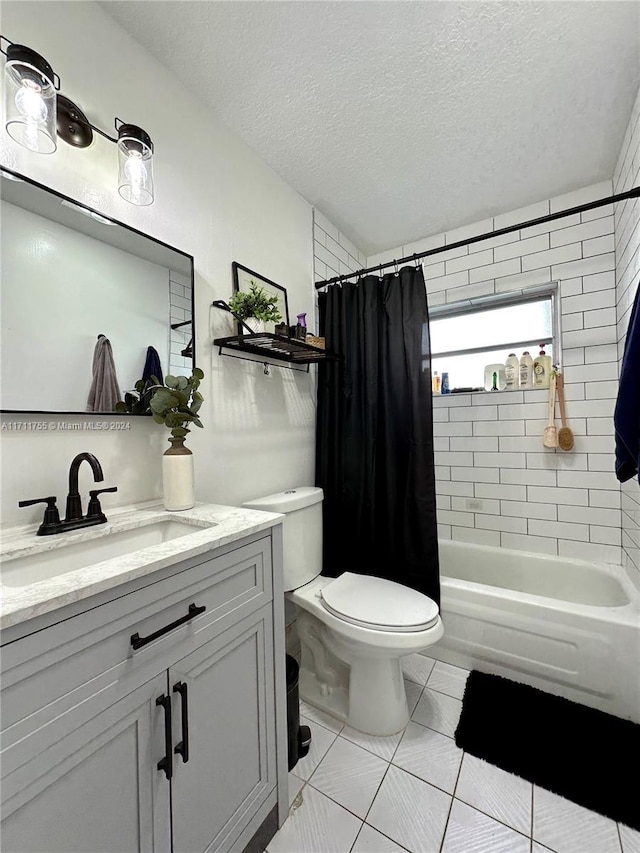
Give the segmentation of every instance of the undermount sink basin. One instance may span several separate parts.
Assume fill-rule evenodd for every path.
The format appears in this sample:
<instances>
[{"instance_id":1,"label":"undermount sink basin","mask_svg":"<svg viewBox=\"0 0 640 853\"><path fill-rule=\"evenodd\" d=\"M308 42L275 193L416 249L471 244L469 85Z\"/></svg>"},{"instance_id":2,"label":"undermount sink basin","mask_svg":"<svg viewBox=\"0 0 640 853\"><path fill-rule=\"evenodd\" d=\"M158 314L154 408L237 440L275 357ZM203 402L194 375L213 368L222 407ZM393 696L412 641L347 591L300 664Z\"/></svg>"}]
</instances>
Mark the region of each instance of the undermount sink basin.
<instances>
[{"instance_id":1,"label":"undermount sink basin","mask_svg":"<svg viewBox=\"0 0 640 853\"><path fill-rule=\"evenodd\" d=\"M195 521L191 522L169 519L170 520L151 521L146 525L127 530L114 531L100 537L63 546L57 549L4 560L0 569L2 584L11 587L21 587L58 576L68 572L87 567L110 559L128 554L162 543L193 534L204 528L216 527L215 523ZM99 528L88 528L88 530L99 530Z\"/></svg>"}]
</instances>

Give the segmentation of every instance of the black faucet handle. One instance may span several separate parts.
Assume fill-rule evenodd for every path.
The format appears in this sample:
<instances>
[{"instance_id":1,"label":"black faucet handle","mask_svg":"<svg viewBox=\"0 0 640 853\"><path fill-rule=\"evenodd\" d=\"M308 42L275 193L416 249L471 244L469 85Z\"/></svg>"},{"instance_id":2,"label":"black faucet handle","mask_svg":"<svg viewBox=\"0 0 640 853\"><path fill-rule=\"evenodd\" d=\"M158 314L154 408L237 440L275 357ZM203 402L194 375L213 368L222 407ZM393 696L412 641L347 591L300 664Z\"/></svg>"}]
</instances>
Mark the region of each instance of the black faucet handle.
<instances>
[{"instance_id":1,"label":"black faucet handle","mask_svg":"<svg viewBox=\"0 0 640 853\"><path fill-rule=\"evenodd\" d=\"M47 503L48 508L55 508L57 499L56 495L42 498L27 500L19 501L18 506L23 507L39 504L37 503Z\"/></svg>"},{"instance_id":2,"label":"black faucet handle","mask_svg":"<svg viewBox=\"0 0 640 853\"><path fill-rule=\"evenodd\" d=\"M102 489L89 490L90 499L87 511L87 518L103 517L106 522L107 519L102 510L98 496L103 493L116 492L118 491L118 487L110 487Z\"/></svg>"},{"instance_id":3,"label":"black faucet handle","mask_svg":"<svg viewBox=\"0 0 640 853\"><path fill-rule=\"evenodd\" d=\"M45 535L50 532L53 532L52 528L60 525L59 511L56 505L57 496L48 496L50 497L20 501L18 504L19 507L31 506L40 503L46 503L47 505L44 514L43 521L38 531L38 535Z\"/></svg>"},{"instance_id":4,"label":"black faucet handle","mask_svg":"<svg viewBox=\"0 0 640 853\"><path fill-rule=\"evenodd\" d=\"M97 497L98 494L109 492L113 493L118 491L118 487L109 487L107 488L91 490L89 492L90 497L93 498Z\"/></svg>"}]
</instances>

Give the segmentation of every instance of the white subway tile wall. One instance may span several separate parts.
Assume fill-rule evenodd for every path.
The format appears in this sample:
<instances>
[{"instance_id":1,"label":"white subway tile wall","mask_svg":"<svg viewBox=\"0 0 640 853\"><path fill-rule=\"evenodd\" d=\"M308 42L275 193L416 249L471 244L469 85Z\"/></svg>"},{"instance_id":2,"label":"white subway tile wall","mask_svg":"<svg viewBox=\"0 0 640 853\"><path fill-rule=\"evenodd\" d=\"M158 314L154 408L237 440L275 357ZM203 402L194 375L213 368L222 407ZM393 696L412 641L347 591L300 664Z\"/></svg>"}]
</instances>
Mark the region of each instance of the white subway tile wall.
<instances>
[{"instance_id":1,"label":"white subway tile wall","mask_svg":"<svg viewBox=\"0 0 640 853\"><path fill-rule=\"evenodd\" d=\"M350 241L319 211L314 208L313 215L314 278L315 281L324 280L335 276L357 271L367 266L367 257ZM317 290L314 305L314 327L308 331L318 332L318 303L317 298Z\"/></svg>"},{"instance_id":2,"label":"white subway tile wall","mask_svg":"<svg viewBox=\"0 0 640 853\"><path fill-rule=\"evenodd\" d=\"M192 319L191 306L191 282L188 277L174 271L170 270L169 275L170 312L171 324L188 321ZM190 375L193 362L191 358L183 357L180 352L186 348L191 338L191 330L189 326L170 330L169 350L170 354L167 372L174 375Z\"/></svg>"},{"instance_id":3,"label":"white subway tile wall","mask_svg":"<svg viewBox=\"0 0 640 853\"><path fill-rule=\"evenodd\" d=\"M616 340L619 358L621 359L631 310L638 286L640 274L640 199L635 199L616 205L614 213L615 228L616 290L617 331ZM622 485L621 503L622 507L622 540L623 564L635 584L640 588L640 491L636 477ZM640 185L640 95L639 91L629 122L613 177L614 193L620 193Z\"/></svg>"},{"instance_id":4,"label":"white subway tile wall","mask_svg":"<svg viewBox=\"0 0 640 853\"><path fill-rule=\"evenodd\" d=\"M621 519L625 504L619 509L620 487L614 472L613 409L617 392L618 342L614 211L609 207L526 229L466 248L452 250L451 257L434 256L424 268L430 306L481 295L519 290L556 280L560 282L565 386L568 420L576 438L571 452L544 448L542 438L547 416L548 391L477 393L434 397L434 423L437 494L450 497L450 503L439 501L440 536L468 542L622 563ZM611 180L430 239L430 246L447 245L465 237L501 228L613 194ZM420 243L367 258L368 266L421 249ZM640 505L628 494L626 505L640 517ZM636 540L636 554L640 554L640 536L636 527Z\"/></svg>"}]
</instances>

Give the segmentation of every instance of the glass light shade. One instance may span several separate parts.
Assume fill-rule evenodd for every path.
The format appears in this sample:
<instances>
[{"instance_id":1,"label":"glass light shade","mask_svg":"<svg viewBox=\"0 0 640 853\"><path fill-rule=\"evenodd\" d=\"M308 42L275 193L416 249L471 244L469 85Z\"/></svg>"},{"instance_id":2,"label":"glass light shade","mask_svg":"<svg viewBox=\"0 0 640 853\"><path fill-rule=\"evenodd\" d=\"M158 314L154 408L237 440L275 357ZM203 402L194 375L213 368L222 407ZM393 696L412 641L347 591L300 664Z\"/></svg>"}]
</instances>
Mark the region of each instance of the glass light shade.
<instances>
[{"instance_id":1,"label":"glass light shade","mask_svg":"<svg viewBox=\"0 0 640 853\"><path fill-rule=\"evenodd\" d=\"M153 145L149 136L141 129L133 125L122 124L118 131L118 192L128 202L137 205L143 206L152 204L154 200L153 177Z\"/></svg>"},{"instance_id":2,"label":"glass light shade","mask_svg":"<svg viewBox=\"0 0 640 853\"><path fill-rule=\"evenodd\" d=\"M57 147L56 124L56 93L53 70L41 56L25 46L13 44L7 50L5 97L6 128L9 135L22 146L34 152L47 154L54 153Z\"/></svg>"}]
</instances>

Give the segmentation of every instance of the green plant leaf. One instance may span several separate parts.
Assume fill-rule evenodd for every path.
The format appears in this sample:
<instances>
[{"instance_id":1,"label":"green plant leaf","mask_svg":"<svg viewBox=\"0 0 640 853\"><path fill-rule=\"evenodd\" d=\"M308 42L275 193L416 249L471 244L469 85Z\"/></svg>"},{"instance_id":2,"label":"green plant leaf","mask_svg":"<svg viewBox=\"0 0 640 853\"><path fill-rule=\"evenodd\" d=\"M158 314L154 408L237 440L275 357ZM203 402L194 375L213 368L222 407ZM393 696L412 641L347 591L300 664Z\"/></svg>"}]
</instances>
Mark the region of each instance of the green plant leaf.
<instances>
[{"instance_id":1,"label":"green plant leaf","mask_svg":"<svg viewBox=\"0 0 640 853\"><path fill-rule=\"evenodd\" d=\"M173 389L178 387L179 383L178 378L170 374L165 376L165 385L169 388Z\"/></svg>"},{"instance_id":2,"label":"green plant leaf","mask_svg":"<svg viewBox=\"0 0 640 853\"><path fill-rule=\"evenodd\" d=\"M196 367L197 368L193 368L192 374L194 378L201 381L204 377L204 373L201 369Z\"/></svg>"}]
</instances>

